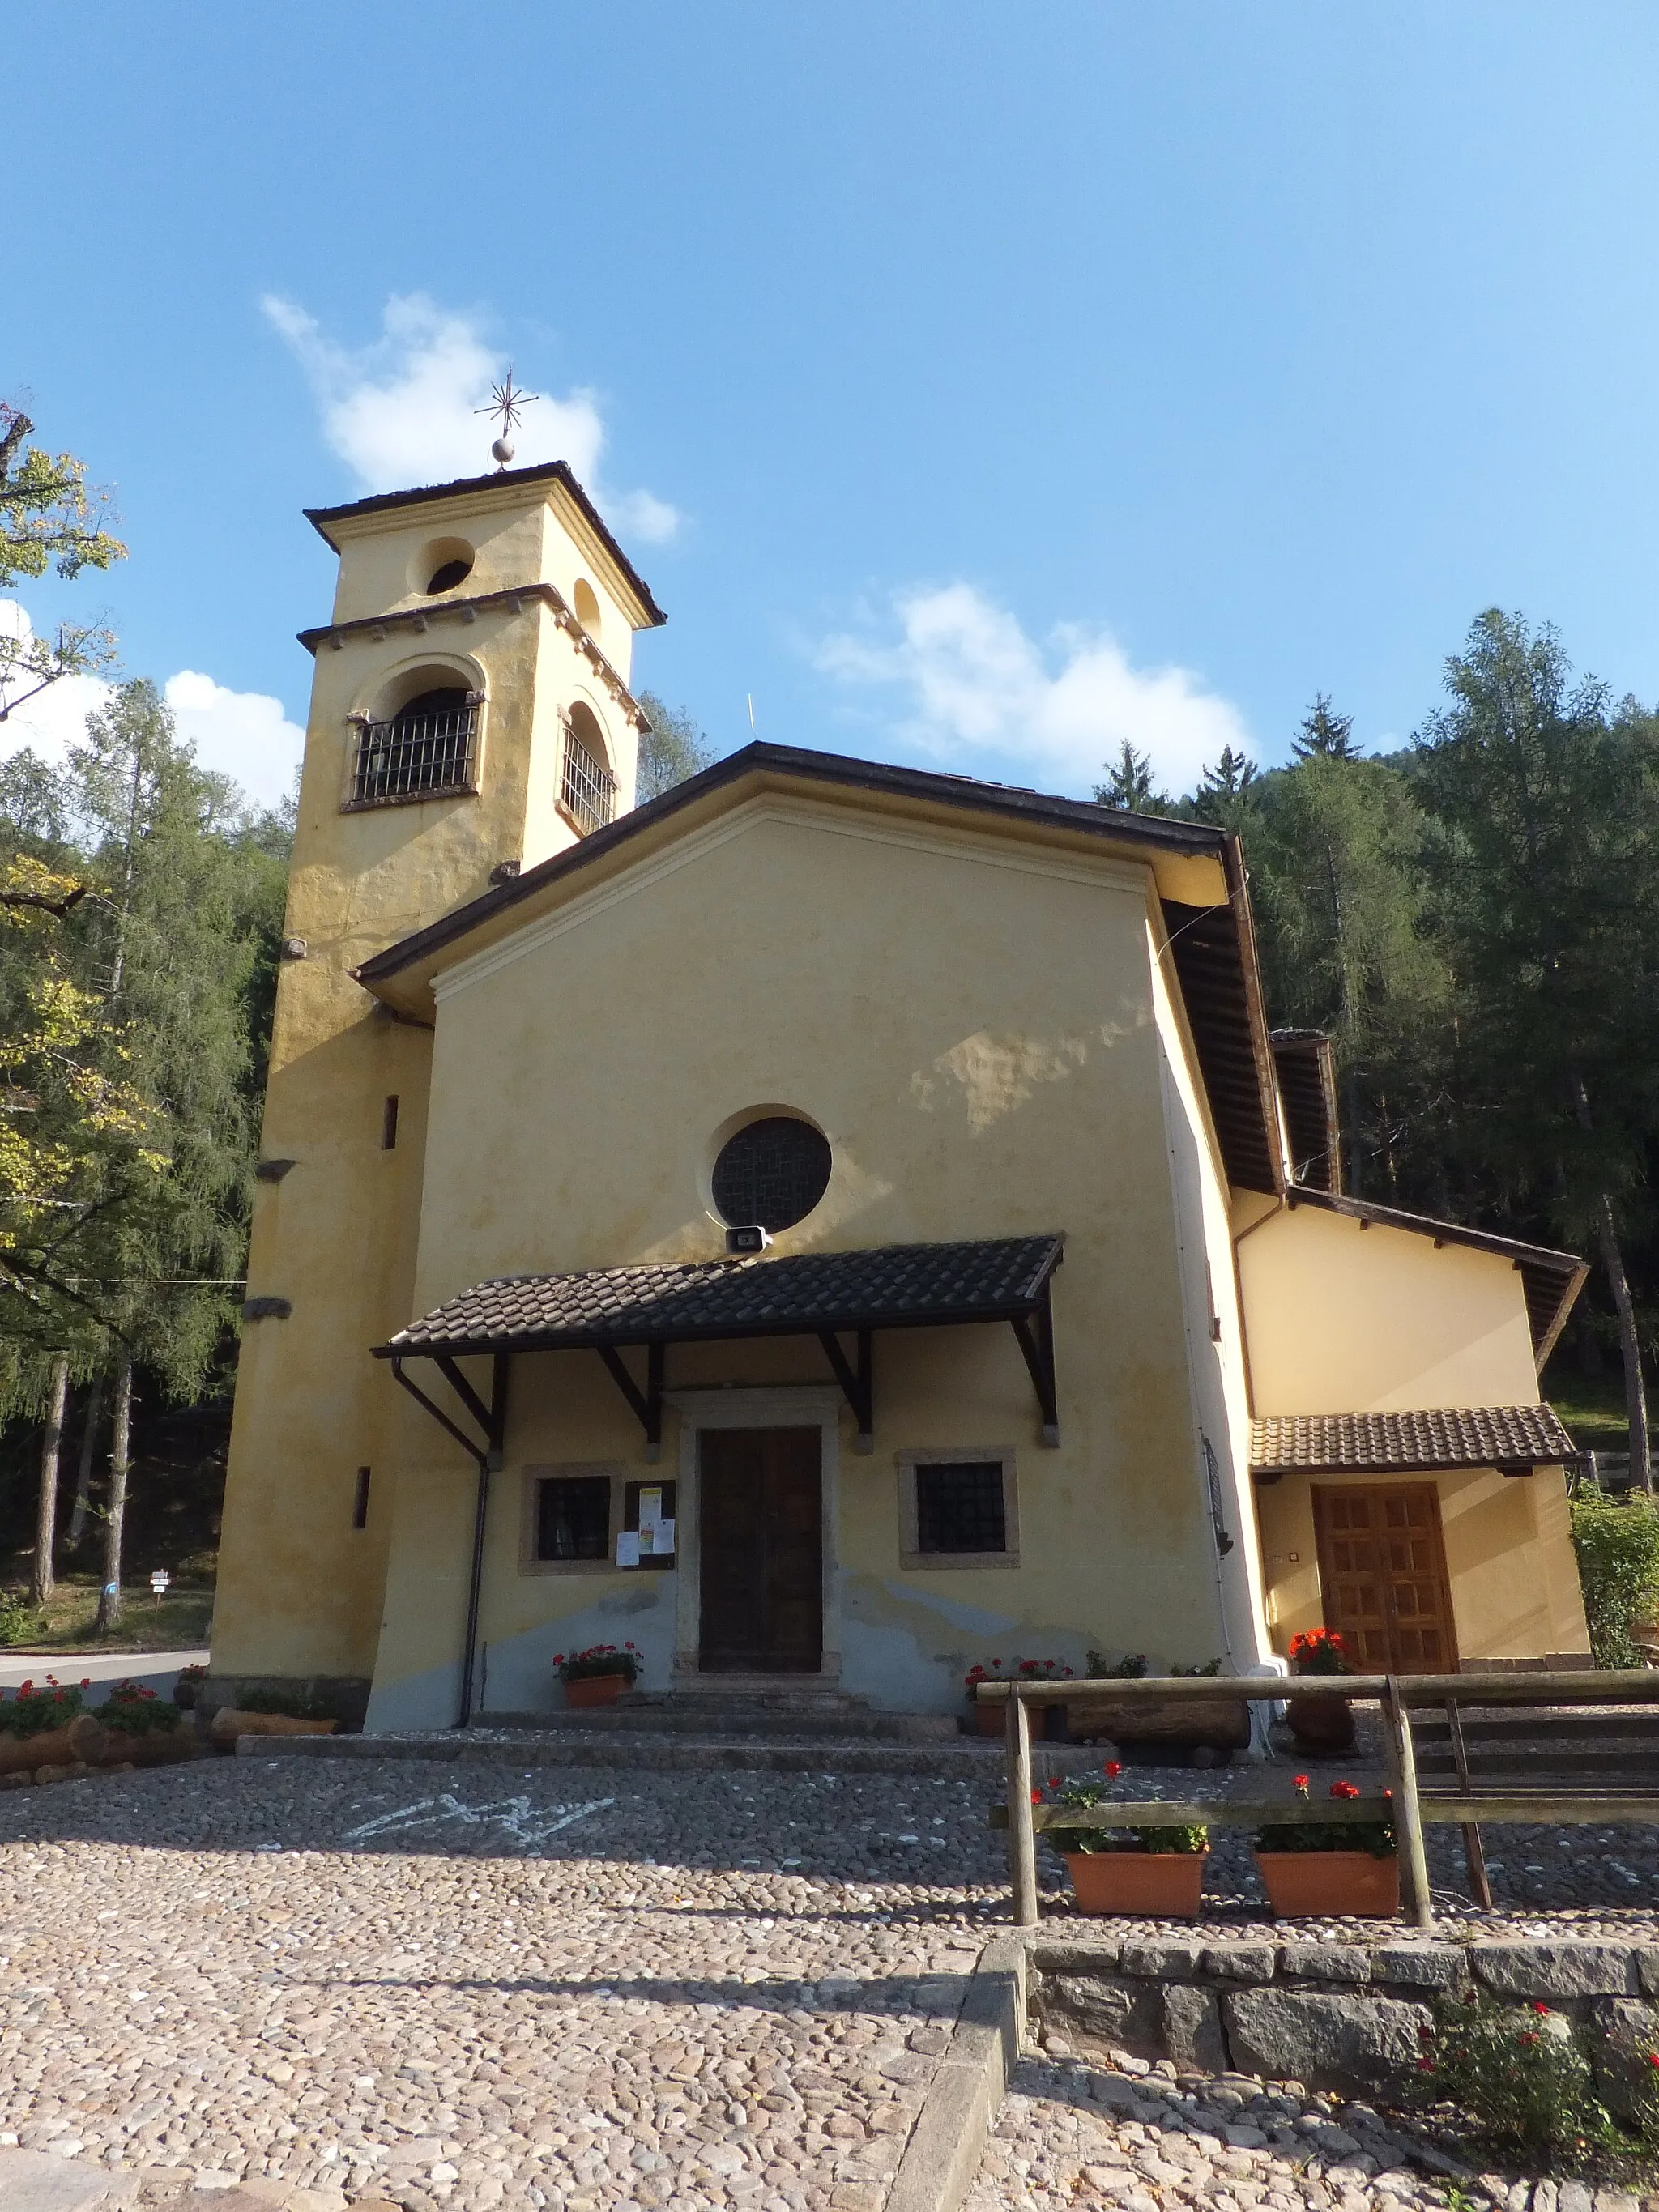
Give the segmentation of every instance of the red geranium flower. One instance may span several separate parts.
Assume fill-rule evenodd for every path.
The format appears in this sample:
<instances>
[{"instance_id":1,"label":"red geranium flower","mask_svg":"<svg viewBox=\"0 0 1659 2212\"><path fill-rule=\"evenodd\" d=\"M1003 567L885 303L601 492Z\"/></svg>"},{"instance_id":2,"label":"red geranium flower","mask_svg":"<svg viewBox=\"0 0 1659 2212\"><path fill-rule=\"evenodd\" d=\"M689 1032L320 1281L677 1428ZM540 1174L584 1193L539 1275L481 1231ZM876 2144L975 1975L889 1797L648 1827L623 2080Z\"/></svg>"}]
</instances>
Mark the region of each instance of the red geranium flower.
<instances>
[{"instance_id":1,"label":"red geranium flower","mask_svg":"<svg viewBox=\"0 0 1659 2212\"><path fill-rule=\"evenodd\" d=\"M1306 1790L1310 1784L1310 1776L1304 1773L1297 1775L1292 1778L1294 1787L1300 1790Z\"/></svg>"},{"instance_id":2,"label":"red geranium flower","mask_svg":"<svg viewBox=\"0 0 1659 2212\"><path fill-rule=\"evenodd\" d=\"M1357 1785L1345 1781L1339 1781L1330 1785L1329 1793L1332 1798L1347 1801L1356 1799L1362 1794Z\"/></svg>"},{"instance_id":3,"label":"red geranium flower","mask_svg":"<svg viewBox=\"0 0 1659 2212\"><path fill-rule=\"evenodd\" d=\"M1548 2017L1551 2008L1547 2004L1540 2001L1534 2001L1529 2008L1535 2014L1541 2017Z\"/></svg>"},{"instance_id":4,"label":"red geranium flower","mask_svg":"<svg viewBox=\"0 0 1659 2212\"><path fill-rule=\"evenodd\" d=\"M1541 2040L1540 2034L1535 2031L1523 2031L1520 2035L1518 2039L1523 2045L1536 2046Z\"/></svg>"},{"instance_id":5,"label":"red geranium flower","mask_svg":"<svg viewBox=\"0 0 1659 2212\"><path fill-rule=\"evenodd\" d=\"M1420 2057L1416 2063L1417 2070L1431 2074L1435 2071L1435 2062L1426 2057Z\"/></svg>"},{"instance_id":6,"label":"red geranium flower","mask_svg":"<svg viewBox=\"0 0 1659 2212\"><path fill-rule=\"evenodd\" d=\"M1121 1761L1114 1759L1104 1762L1103 1771L1109 1779L1115 1779L1122 1773L1123 1768Z\"/></svg>"},{"instance_id":7,"label":"red geranium flower","mask_svg":"<svg viewBox=\"0 0 1659 2212\"><path fill-rule=\"evenodd\" d=\"M1042 1803L1042 1795L1041 1789L1034 1787L1030 1792L1030 1797L1033 1804L1038 1804Z\"/></svg>"}]
</instances>

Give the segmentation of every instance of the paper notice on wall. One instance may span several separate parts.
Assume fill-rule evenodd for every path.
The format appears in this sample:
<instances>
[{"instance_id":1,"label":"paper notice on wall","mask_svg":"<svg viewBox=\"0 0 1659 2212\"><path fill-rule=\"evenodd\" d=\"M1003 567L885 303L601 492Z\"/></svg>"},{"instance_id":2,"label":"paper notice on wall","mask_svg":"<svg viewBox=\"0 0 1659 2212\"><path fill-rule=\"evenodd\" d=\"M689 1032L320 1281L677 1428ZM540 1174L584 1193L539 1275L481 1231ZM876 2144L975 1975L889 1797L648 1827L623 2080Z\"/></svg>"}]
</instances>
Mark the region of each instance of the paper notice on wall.
<instances>
[{"instance_id":1,"label":"paper notice on wall","mask_svg":"<svg viewBox=\"0 0 1659 2212\"><path fill-rule=\"evenodd\" d=\"M616 1564L620 1567L635 1567L639 1565L641 1547L641 1537L637 1532L628 1531L617 1533Z\"/></svg>"},{"instance_id":2,"label":"paper notice on wall","mask_svg":"<svg viewBox=\"0 0 1659 2212\"><path fill-rule=\"evenodd\" d=\"M642 1541L655 1529L663 1516L663 1489L659 1486L642 1486L639 1494L638 1527Z\"/></svg>"},{"instance_id":3,"label":"paper notice on wall","mask_svg":"<svg viewBox=\"0 0 1659 2212\"><path fill-rule=\"evenodd\" d=\"M675 1551L675 1522L672 1518L659 1520L653 1533L652 1549L653 1556L672 1556Z\"/></svg>"}]
</instances>

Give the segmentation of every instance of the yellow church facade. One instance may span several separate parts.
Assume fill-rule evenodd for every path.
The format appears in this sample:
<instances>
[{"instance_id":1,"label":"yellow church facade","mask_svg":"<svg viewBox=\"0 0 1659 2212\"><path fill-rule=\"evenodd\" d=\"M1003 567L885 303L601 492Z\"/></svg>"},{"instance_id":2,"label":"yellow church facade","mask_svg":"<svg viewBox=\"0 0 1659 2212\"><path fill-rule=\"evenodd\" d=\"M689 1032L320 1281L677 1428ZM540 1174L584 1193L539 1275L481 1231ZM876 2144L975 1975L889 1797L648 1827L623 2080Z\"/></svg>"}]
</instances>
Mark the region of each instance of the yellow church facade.
<instances>
[{"instance_id":1,"label":"yellow church facade","mask_svg":"<svg viewBox=\"0 0 1659 2212\"><path fill-rule=\"evenodd\" d=\"M1322 1620L1343 1628L1368 1662L1404 1667L1580 1658L1588 1649L1567 1524L1561 1432L1535 1379L1583 1277L1575 1259L1344 1198L1326 1048L1266 1027L1238 848L1214 830L782 746L753 744L647 805L633 805L641 715L628 690L632 635L662 617L580 489L558 465L359 502L312 517L341 558L334 619L305 638L317 659L253 1233L212 1657L216 1679L325 1683L380 1727L448 1727L465 1716L556 1712L556 1655L595 1643L634 1644L653 1691L821 1684L893 1711L948 1711L976 1661L1127 1653L1242 1672Z\"/></svg>"}]
</instances>

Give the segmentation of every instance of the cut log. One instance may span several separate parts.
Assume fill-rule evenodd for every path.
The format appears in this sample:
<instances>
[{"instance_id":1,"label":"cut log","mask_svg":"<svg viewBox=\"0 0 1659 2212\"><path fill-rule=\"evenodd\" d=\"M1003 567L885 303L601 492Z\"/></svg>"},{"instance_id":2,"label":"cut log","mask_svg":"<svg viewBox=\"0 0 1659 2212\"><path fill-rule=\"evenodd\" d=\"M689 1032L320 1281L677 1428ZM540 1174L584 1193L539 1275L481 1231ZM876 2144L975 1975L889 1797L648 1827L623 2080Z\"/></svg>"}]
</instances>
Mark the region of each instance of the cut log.
<instances>
[{"instance_id":1,"label":"cut log","mask_svg":"<svg viewBox=\"0 0 1659 2212\"><path fill-rule=\"evenodd\" d=\"M283 1714L245 1711L227 1705L215 1713L210 1731L214 1743L222 1747L232 1747L239 1735L290 1736L331 1734L337 1730L336 1720L311 1720Z\"/></svg>"},{"instance_id":2,"label":"cut log","mask_svg":"<svg viewBox=\"0 0 1659 2212\"><path fill-rule=\"evenodd\" d=\"M37 1784L46 1784L71 1779L82 1778L95 1771L87 1762L76 1760L64 1764L46 1764L35 1768L33 1778Z\"/></svg>"},{"instance_id":3,"label":"cut log","mask_svg":"<svg viewBox=\"0 0 1659 2212\"><path fill-rule=\"evenodd\" d=\"M96 1763L104 1754L106 1733L93 1714L81 1712L65 1725L23 1738L7 1732L0 1735L0 1776L26 1771L33 1773L44 1765L56 1765Z\"/></svg>"},{"instance_id":4,"label":"cut log","mask_svg":"<svg viewBox=\"0 0 1659 2212\"><path fill-rule=\"evenodd\" d=\"M124 1765L146 1766L186 1761L194 1756L198 1744L194 1729L181 1725L172 1729L153 1729L138 1733L107 1730L104 1763L106 1768Z\"/></svg>"},{"instance_id":5,"label":"cut log","mask_svg":"<svg viewBox=\"0 0 1659 2212\"><path fill-rule=\"evenodd\" d=\"M1244 1700L1223 1695L1175 1699L1124 1699L1091 1694L1067 1700L1066 1711L1073 1739L1091 1741L1107 1740L1121 1746L1165 1745L1174 1747L1207 1747L1217 1750L1243 1749L1249 1742L1249 1712Z\"/></svg>"}]
</instances>

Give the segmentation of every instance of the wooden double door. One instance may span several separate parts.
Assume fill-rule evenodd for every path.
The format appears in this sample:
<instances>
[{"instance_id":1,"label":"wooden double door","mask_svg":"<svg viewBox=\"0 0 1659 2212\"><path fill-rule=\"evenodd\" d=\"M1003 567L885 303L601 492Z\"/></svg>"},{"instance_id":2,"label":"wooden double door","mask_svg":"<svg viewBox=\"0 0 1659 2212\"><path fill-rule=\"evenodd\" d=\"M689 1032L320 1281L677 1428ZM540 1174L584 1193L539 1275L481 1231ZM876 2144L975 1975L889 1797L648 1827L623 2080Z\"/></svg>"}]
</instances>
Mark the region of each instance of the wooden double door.
<instances>
[{"instance_id":1,"label":"wooden double door","mask_svg":"<svg viewBox=\"0 0 1659 2212\"><path fill-rule=\"evenodd\" d=\"M702 1431L699 1462L700 1668L705 1672L781 1674L819 1672L823 1650L823 1558L821 1431L810 1427Z\"/></svg>"},{"instance_id":2,"label":"wooden double door","mask_svg":"<svg viewBox=\"0 0 1659 2212\"><path fill-rule=\"evenodd\" d=\"M1326 1626L1340 1632L1353 1661L1364 1673L1455 1672L1458 1656L1437 1492L1431 1484L1315 1485L1312 1496Z\"/></svg>"}]
</instances>

